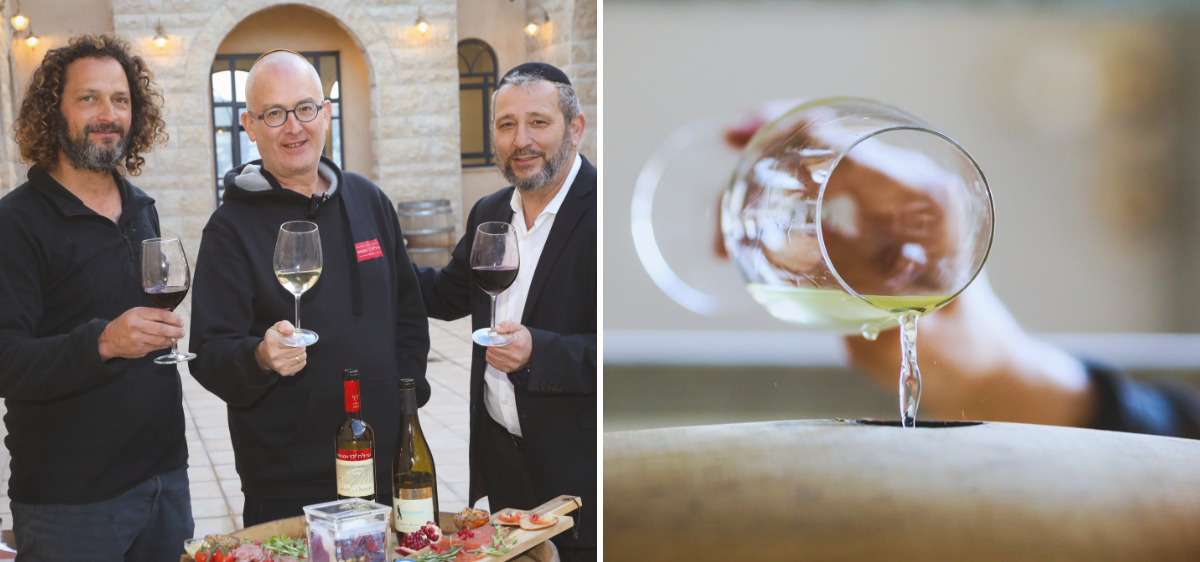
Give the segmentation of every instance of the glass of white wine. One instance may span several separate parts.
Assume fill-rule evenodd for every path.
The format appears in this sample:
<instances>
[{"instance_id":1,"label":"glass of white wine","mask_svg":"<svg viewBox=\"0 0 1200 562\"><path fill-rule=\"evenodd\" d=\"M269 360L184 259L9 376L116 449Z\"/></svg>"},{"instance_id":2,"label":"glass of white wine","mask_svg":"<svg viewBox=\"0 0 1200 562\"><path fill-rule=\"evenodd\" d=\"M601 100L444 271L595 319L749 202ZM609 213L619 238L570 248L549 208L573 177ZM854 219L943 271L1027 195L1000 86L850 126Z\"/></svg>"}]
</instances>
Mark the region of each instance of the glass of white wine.
<instances>
[{"instance_id":1,"label":"glass of white wine","mask_svg":"<svg viewBox=\"0 0 1200 562\"><path fill-rule=\"evenodd\" d=\"M921 390L915 347L917 318L950 302L979 274L989 252L995 217L990 190L980 167L959 144L916 117L882 103L854 98L829 98L802 103L759 129L743 150L720 204L719 223L725 253L734 261L752 298L777 318L813 329L875 338L881 330L900 324L903 355L900 382L901 425L914 426ZM716 303L723 297L696 292ZM640 219L646 225L651 215L648 209Z\"/></svg>"},{"instance_id":2,"label":"glass of white wine","mask_svg":"<svg viewBox=\"0 0 1200 562\"><path fill-rule=\"evenodd\" d=\"M308 290L317 282L322 270L322 252L319 231L315 223L304 221L292 221L281 224L274 254L274 270L279 282L295 297L295 331L291 337L280 337L280 341L289 346L298 347L312 345L318 341L318 335L311 330L301 329L300 310L300 301L302 294Z\"/></svg>"}]
</instances>

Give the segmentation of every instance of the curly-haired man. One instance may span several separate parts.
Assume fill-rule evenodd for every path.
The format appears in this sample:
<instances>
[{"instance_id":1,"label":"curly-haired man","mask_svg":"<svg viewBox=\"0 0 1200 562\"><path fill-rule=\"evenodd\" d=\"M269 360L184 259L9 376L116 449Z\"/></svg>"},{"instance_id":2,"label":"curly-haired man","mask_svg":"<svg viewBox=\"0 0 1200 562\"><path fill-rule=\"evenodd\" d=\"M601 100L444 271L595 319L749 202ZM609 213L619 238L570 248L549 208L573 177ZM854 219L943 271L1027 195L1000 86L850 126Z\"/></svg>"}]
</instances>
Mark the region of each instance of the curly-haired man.
<instances>
[{"instance_id":1,"label":"curly-haired man","mask_svg":"<svg viewBox=\"0 0 1200 562\"><path fill-rule=\"evenodd\" d=\"M141 289L141 242L160 235L154 201L122 176L139 174L145 152L166 139L160 104L147 64L118 39L85 35L47 54L31 80L13 129L24 161L31 165L27 181L0 200L0 333L0 394L6 401L7 446L12 455L9 493L20 560L169 560L177 558L193 532L180 378L174 365L156 365L152 359L184 333L180 317L155 307Z\"/></svg>"}]
</instances>

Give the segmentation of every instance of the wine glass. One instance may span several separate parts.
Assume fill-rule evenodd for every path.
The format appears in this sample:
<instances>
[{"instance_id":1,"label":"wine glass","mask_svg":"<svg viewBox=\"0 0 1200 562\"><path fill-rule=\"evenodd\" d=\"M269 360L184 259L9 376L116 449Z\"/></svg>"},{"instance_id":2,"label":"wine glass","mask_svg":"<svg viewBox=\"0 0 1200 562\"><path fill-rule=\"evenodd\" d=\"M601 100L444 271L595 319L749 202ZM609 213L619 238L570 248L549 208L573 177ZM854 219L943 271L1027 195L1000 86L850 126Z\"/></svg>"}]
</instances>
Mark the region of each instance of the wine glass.
<instances>
[{"instance_id":1,"label":"wine glass","mask_svg":"<svg viewBox=\"0 0 1200 562\"><path fill-rule=\"evenodd\" d=\"M155 238L142 241L142 287L153 304L159 308L173 312L186 296L190 288L191 278L189 265L181 243L177 238ZM158 364L174 364L193 360L197 355L190 353L180 353L177 348L177 341L172 339L171 352L154 360Z\"/></svg>"},{"instance_id":2,"label":"wine glass","mask_svg":"<svg viewBox=\"0 0 1200 562\"><path fill-rule=\"evenodd\" d=\"M950 302L978 275L990 250L994 220L991 194L980 167L959 144L914 116L878 102L852 98L830 98L803 103L760 129L742 152L720 204L720 227L726 253L735 263L751 296L777 318L813 329L858 334L873 340L882 329L901 324L902 352L900 391L902 425L914 425L921 390L915 347L917 318ZM634 221L651 222L654 215L634 204ZM660 222L656 230L672 230L671 225ZM721 295L699 293L719 303ZM651 202L658 184L648 189ZM693 220L678 228L691 228Z\"/></svg>"},{"instance_id":3,"label":"wine glass","mask_svg":"<svg viewBox=\"0 0 1200 562\"><path fill-rule=\"evenodd\" d=\"M281 224L274 254L274 270L279 282L295 297L295 331L291 337L279 336L280 342L292 347L301 347L311 345L317 342L319 338L315 332L301 328L300 313L300 297L317 282L322 270L322 252L319 231L316 224L306 221L292 221Z\"/></svg>"},{"instance_id":4,"label":"wine glass","mask_svg":"<svg viewBox=\"0 0 1200 562\"><path fill-rule=\"evenodd\" d=\"M511 224L503 222L486 222L478 225L471 252L470 261L475 280L479 287L492 298L492 311L490 328L482 328L472 333L472 340L481 346L500 347L507 345L513 341L513 336L509 334L500 334L496 332L496 297L516 281L520 264L517 236Z\"/></svg>"}]
</instances>

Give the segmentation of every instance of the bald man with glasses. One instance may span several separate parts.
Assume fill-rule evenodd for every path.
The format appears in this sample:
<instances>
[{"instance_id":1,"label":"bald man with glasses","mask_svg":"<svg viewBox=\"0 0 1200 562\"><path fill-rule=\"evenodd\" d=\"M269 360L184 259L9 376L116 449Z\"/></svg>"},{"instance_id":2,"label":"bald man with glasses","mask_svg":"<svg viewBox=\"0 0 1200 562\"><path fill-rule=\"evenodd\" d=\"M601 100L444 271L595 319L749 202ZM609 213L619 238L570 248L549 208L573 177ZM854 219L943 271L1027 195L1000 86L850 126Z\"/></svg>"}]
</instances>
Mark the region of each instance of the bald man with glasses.
<instances>
[{"instance_id":1,"label":"bald man with glasses","mask_svg":"<svg viewBox=\"0 0 1200 562\"><path fill-rule=\"evenodd\" d=\"M338 495L355 495L339 487L333 433L344 414L342 370L357 369L360 376L361 412L375 433L373 498L387 504L391 492L390 461L399 425L399 379L416 379L420 406L429 400L430 387L424 376L429 347L428 321L392 204L380 189L362 176L344 171L323 155L332 104L324 98L320 77L305 57L290 51L273 51L258 59L246 79L247 112L240 117L251 141L256 142L261 158L225 174L225 201L205 226L195 273L191 350L198 354L190 370L200 383L227 403L231 437L245 501L243 517L245 526L302 514L302 506L338 499ZM319 341L307 347L290 347L280 339L294 334L295 297L280 285L273 268L273 254L281 223L306 220L318 225L324 267L316 283L301 297L305 327L319 334Z\"/></svg>"}]
</instances>

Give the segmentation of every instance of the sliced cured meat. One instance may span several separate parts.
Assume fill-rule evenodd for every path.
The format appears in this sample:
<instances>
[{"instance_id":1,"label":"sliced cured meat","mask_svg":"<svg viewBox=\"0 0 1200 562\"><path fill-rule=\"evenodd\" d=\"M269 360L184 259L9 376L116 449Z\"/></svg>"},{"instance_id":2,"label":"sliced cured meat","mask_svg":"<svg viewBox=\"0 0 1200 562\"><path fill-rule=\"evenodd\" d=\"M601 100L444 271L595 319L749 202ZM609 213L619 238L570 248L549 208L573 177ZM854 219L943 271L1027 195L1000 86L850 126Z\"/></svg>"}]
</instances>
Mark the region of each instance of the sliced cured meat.
<instances>
[{"instance_id":1,"label":"sliced cured meat","mask_svg":"<svg viewBox=\"0 0 1200 562\"><path fill-rule=\"evenodd\" d=\"M498 514L496 517L496 522L506 525L518 526L523 516L522 512L514 511L509 511Z\"/></svg>"}]
</instances>

